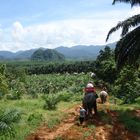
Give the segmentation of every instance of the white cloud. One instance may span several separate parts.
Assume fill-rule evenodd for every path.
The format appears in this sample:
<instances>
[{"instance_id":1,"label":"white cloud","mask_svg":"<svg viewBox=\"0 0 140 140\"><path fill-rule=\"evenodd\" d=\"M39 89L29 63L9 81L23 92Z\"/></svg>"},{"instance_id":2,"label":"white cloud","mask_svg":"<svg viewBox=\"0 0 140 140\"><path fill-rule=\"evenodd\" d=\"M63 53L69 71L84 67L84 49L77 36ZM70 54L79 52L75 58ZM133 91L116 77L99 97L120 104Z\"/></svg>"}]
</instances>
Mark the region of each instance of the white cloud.
<instances>
[{"instance_id":1,"label":"white cloud","mask_svg":"<svg viewBox=\"0 0 140 140\"><path fill-rule=\"evenodd\" d=\"M23 41L24 36L26 33L26 31L23 27L21 23L17 21L17 22L14 23L12 29L12 31L11 32L13 41Z\"/></svg>"},{"instance_id":2,"label":"white cloud","mask_svg":"<svg viewBox=\"0 0 140 140\"><path fill-rule=\"evenodd\" d=\"M51 22L36 25L28 26L23 26L21 22L16 21L11 27L8 31L3 32L2 28L1 30L0 28L0 37L1 39L1 35L8 39L3 41L0 41L1 48L0 49L3 50L10 50L12 51L25 50L33 48L43 47L48 48L54 48L60 46L70 46L82 44L89 45L105 44L106 42L105 42L106 36L111 27L115 26L118 22L119 21L124 19L132 14L135 14L139 12L139 8L134 8L136 9L130 9L128 12L127 10L121 11L116 11L101 13L95 13L86 18L72 19L68 19ZM121 32L115 32L110 38L109 42L107 42L108 43L113 42L118 40L120 36L119 33Z\"/></svg>"},{"instance_id":3,"label":"white cloud","mask_svg":"<svg viewBox=\"0 0 140 140\"><path fill-rule=\"evenodd\" d=\"M71 46L81 44L89 45L94 44L104 44L107 33L109 29L113 26L112 22L103 20L82 19L78 19L76 20L65 20L54 22L49 22L51 23L37 25L25 27L20 23L19 22L15 22L12 27L11 32L11 38L9 43L3 42L2 49L15 51L20 50L24 50L28 49L41 47L50 48L54 48L60 46Z\"/></svg>"}]
</instances>

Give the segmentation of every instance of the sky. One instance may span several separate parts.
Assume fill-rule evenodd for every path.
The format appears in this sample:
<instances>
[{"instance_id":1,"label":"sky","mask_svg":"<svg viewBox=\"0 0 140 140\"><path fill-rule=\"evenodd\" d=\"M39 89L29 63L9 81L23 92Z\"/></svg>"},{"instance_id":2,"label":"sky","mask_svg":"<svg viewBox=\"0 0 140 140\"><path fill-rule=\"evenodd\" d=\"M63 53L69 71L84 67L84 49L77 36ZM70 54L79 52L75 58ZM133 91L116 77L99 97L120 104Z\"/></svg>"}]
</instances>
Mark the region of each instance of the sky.
<instances>
[{"instance_id":1,"label":"sky","mask_svg":"<svg viewBox=\"0 0 140 140\"><path fill-rule=\"evenodd\" d=\"M116 5L112 5L112 0L0 0L0 50L6 50L15 52L21 50L28 50L34 48L41 48L39 47L48 48L55 48L61 46L65 46L70 47L76 45L101 45L106 44L105 40L108 32L111 28L115 26L118 22L123 20L131 16L140 12L140 7L135 7L131 8L130 4L120 3L116 3ZM116 41L120 39L120 30L112 35L107 43L111 43Z\"/></svg>"}]
</instances>

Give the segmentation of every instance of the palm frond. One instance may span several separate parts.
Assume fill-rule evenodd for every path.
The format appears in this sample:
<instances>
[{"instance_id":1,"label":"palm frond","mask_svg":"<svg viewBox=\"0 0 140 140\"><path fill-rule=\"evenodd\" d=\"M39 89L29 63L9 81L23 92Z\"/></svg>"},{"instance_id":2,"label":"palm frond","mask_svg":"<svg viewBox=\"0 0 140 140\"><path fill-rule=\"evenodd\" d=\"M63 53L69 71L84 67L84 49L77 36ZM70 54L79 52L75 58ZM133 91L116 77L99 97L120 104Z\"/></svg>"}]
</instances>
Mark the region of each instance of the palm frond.
<instances>
[{"instance_id":1,"label":"palm frond","mask_svg":"<svg viewBox=\"0 0 140 140\"><path fill-rule=\"evenodd\" d=\"M117 67L120 68L127 62L128 64L133 65L131 64L136 64L136 59L137 61L140 57L140 27L138 27L129 33L118 42L116 46L115 53L115 58L117 63Z\"/></svg>"},{"instance_id":2,"label":"palm frond","mask_svg":"<svg viewBox=\"0 0 140 140\"><path fill-rule=\"evenodd\" d=\"M14 123L20 120L21 118L21 112L17 110L9 110L11 111L1 112L0 117L0 134L2 135L6 135L4 134L8 135L6 134L13 135L14 135L13 123Z\"/></svg>"},{"instance_id":3,"label":"palm frond","mask_svg":"<svg viewBox=\"0 0 140 140\"><path fill-rule=\"evenodd\" d=\"M9 125L4 122L0 121L0 135L7 135L14 136L14 132L13 127L12 125Z\"/></svg>"},{"instance_id":4,"label":"palm frond","mask_svg":"<svg viewBox=\"0 0 140 140\"><path fill-rule=\"evenodd\" d=\"M140 14L136 15L135 15L123 21L118 23L117 26L113 27L109 32L107 36L106 41L108 40L111 34L120 28L122 28L122 32L121 35L122 37L128 33L129 29L129 28L134 27L136 27L139 23L140 25Z\"/></svg>"},{"instance_id":5,"label":"palm frond","mask_svg":"<svg viewBox=\"0 0 140 140\"><path fill-rule=\"evenodd\" d=\"M112 2L113 6L116 2L121 2L130 3L132 7L135 5L140 5L140 0L113 0L113 4Z\"/></svg>"},{"instance_id":6,"label":"palm frond","mask_svg":"<svg viewBox=\"0 0 140 140\"><path fill-rule=\"evenodd\" d=\"M4 112L4 113L1 117L0 115L0 120L5 122L9 124L12 122L13 124L13 122L17 122L20 118L21 116L21 112L17 110L9 110L11 111Z\"/></svg>"}]
</instances>

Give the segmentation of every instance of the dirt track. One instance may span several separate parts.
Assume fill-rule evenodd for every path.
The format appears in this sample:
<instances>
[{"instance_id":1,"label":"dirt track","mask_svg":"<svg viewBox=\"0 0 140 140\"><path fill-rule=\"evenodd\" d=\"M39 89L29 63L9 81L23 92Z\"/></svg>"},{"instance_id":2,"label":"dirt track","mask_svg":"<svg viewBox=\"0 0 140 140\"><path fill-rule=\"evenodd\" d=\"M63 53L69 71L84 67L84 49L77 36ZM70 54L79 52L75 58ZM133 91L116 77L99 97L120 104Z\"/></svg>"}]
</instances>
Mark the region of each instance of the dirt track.
<instances>
[{"instance_id":1,"label":"dirt track","mask_svg":"<svg viewBox=\"0 0 140 140\"><path fill-rule=\"evenodd\" d=\"M77 110L79 106L80 105L78 105L74 107L69 110L68 109L68 114L67 118L52 130L47 128L48 127L42 127L37 130L37 132L36 132L27 138L26 140L53 140L57 137L63 135L68 129L74 125L75 120L76 116L78 116L77 112L78 114Z\"/></svg>"},{"instance_id":2,"label":"dirt track","mask_svg":"<svg viewBox=\"0 0 140 140\"><path fill-rule=\"evenodd\" d=\"M112 122L104 121L100 115L100 114L97 116L93 116L93 118L87 121L81 126L78 121L78 106L76 106L72 108L68 111L68 116L66 119L53 129L52 130L44 126L40 128L33 134L26 139L27 140L57 140L55 139L64 140L138 140L138 137L134 134L128 132L123 125L118 122L117 117L117 112L108 110L110 109L106 108L99 104L98 107L100 113L100 111L104 111L104 112L107 117Z\"/></svg>"}]
</instances>

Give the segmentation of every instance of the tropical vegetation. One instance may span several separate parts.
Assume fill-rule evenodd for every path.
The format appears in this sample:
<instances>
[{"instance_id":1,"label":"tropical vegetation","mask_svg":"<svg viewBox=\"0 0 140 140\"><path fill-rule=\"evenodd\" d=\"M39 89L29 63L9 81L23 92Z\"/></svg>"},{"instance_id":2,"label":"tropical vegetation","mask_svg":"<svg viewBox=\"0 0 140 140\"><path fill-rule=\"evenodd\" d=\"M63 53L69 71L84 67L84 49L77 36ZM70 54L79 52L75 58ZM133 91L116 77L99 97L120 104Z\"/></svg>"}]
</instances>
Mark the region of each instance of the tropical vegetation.
<instances>
[{"instance_id":1,"label":"tropical vegetation","mask_svg":"<svg viewBox=\"0 0 140 140\"><path fill-rule=\"evenodd\" d=\"M110 35L117 30L121 28L122 28L121 38L120 41L118 41L115 51L115 57L117 64L118 69L127 63L127 64L132 65L136 66L134 67L139 67L140 63L139 64L140 54L140 20L140 14L137 14L125 20L120 22L114 27L110 30L107 36L106 40L108 40ZM132 7L138 5L138 6L140 5L140 1L138 0L114 0L113 3L114 4L116 4L116 2L121 2L130 3ZM133 27L133 29L129 30Z\"/></svg>"},{"instance_id":2,"label":"tropical vegetation","mask_svg":"<svg viewBox=\"0 0 140 140\"><path fill-rule=\"evenodd\" d=\"M119 103L126 104L136 104L138 107L137 102L140 91L140 71L134 67L126 66L120 71L117 71L115 59L113 50L107 46L102 50L101 50L96 60L97 61L80 61L48 62L41 61L33 62L35 61L21 62L6 62L2 61L0 68L0 76L1 82L0 91L1 103L0 105L1 113L6 115L0 115L0 123L1 121L0 130L1 134L0 138L19 139L25 139L29 133L35 129L42 123L47 123L47 127L53 128L56 124L60 123L63 118L66 114L62 110L67 109L73 105L81 102L83 95L83 89L88 81L93 81L95 86L99 89L104 86L107 87L112 99L118 98ZM7 116L9 114L16 117L13 119ZM22 131L23 127L28 129L24 132ZM13 114L9 113L11 110ZM91 75L92 72L95 75Z\"/></svg>"},{"instance_id":3,"label":"tropical vegetation","mask_svg":"<svg viewBox=\"0 0 140 140\"><path fill-rule=\"evenodd\" d=\"M63 60L64 57L55 52L50 51L51 56L46 52L49 50L37 50L33 55L31 61L18 62L16 61L1 61L0 64L0 133L0 139L21 140L25 139L25 137L34 130L42 123L47 125L47 127L51 128L60 123L63 118L67 115L65 111L74 105L81 103L83 95L83 89L88 81L93 81L97 91L106 86L109 92L111 105L110 109L120 111L119 121L125 123L126 129L139 134L139 117L132 117L130 113L126 109L131 109L140 108L140 69L139 65L140 47L140 28L139 26L140 16L136 15L120 23L115 27L111 29L107 37L107 40L111 33L122 27L122 39L117 44L115 51L108 46L101 50L96 60L88 61L63 61L59 62L56 60ZM136 0L114 0L113 5L117 2L130 2L132 6L140 4L140 1ZM110 122L110 119L106 118L102 112L100 112L103 116L105 121ZM112 105L113 99L117 100L117 104ZM129 27L135 27L135 30L129 31ZM85 137L89 135L88 131L85 135ZM51 62L45 60L53 60Z\"/></svg>"}]
</instances>

